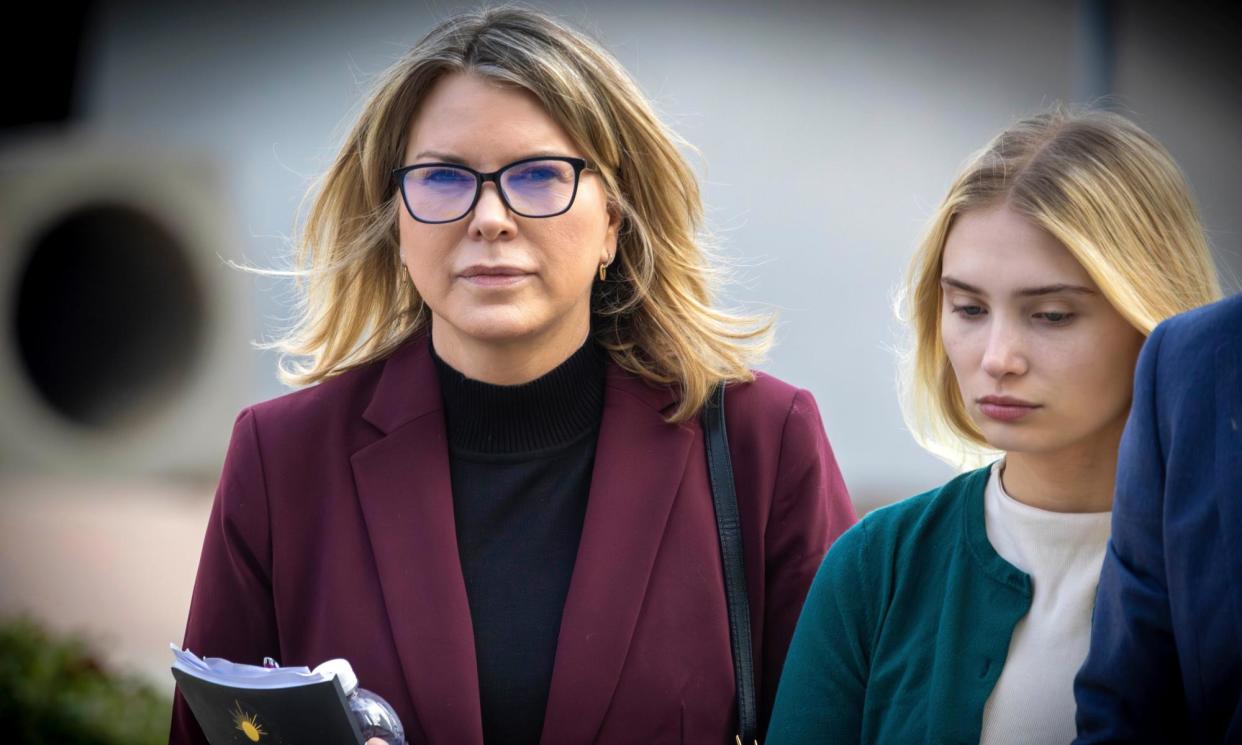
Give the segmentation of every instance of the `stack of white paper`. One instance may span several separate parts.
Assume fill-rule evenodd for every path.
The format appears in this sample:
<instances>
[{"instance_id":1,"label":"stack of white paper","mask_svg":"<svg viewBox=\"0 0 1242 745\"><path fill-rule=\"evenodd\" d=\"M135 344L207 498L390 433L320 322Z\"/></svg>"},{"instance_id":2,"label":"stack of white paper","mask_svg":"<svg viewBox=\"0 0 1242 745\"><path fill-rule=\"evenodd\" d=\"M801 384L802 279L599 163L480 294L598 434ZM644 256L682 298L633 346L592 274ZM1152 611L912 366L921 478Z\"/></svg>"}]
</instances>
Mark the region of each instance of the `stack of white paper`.
<instances>
[{"instance_id":1,"label":"stack of white paper","mask_svg":"<svg viewBox=\"0 0 1242 745\"><path fill-rule=\"evenodd\" d=\"M173 667L206 682L239 688L268 689L294 687L318 683L329 680L336 675L337 671L317 668L313 670L305 666L291 667L265 667L236 663L220 658L200 658L191 651L179 649L176 644L169 644L175 656Z\"/></svg>"}]
</instances>

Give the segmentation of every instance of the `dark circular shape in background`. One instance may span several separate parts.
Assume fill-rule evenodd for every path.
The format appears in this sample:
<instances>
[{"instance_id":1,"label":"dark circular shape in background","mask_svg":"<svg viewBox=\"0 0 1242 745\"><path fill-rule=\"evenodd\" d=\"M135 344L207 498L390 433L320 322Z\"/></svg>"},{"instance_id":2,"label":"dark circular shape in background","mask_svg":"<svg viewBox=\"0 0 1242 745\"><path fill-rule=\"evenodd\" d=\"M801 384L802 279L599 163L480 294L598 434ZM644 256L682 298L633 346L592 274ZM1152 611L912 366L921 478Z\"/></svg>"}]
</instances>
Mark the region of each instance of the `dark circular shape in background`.
<instances>
[{"instance_id":1,"label":"dark circular shape in background","mask_svg":"<svg viewBox=\"0 0 1242 745\"><path fill-rule=\"evenodd\" d=\"M142 418L175 394L189 376L206 330L205 297L183 242L147 212L121 204L97 203L66 212L28 246L25 266L19 271L13 329L18 355L30 383L50 408L69 421L88 428L107 428Z\"/></svg>"}]
</instances>

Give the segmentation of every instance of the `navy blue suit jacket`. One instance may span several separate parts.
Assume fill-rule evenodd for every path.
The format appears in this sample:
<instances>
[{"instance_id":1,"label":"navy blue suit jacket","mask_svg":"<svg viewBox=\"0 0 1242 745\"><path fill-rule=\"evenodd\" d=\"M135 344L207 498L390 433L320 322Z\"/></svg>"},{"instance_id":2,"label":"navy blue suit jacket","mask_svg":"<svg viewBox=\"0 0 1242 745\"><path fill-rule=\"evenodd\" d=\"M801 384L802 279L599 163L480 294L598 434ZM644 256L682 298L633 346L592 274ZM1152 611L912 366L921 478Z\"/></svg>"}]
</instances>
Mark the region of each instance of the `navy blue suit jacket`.
<instances>
[{"instance_id":1,"label":"navy blue suit jacket","mask_svg":"<svg viewBox=\"0 0 1242 745\"><path fill-rule=\"evenodd\" d=\"M1099 586L1089 655L1076 680L1078 743L1242 743L1242 294L1168 320L1156 328L1145 345L1137 369L1132 410L1121 445L1112 522L1113 530Z\"/></svg>"}]
</instances>

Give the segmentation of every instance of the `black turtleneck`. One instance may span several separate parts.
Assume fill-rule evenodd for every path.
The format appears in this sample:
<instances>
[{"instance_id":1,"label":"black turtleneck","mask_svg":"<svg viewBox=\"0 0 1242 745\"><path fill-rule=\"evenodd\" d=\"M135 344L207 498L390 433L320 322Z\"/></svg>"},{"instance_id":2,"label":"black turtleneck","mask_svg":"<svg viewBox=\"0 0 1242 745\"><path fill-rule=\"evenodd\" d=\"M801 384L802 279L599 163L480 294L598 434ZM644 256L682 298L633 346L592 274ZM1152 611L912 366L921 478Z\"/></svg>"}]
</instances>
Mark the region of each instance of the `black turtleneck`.
<instances>
[{"instance_id":1,"label":"black turtleneck","mask_svg":"<svg viewBox=\"0 0 1242 745\"><path fill-rule=\"evenodd\" d=\"M433 353L444 401L457 538L474 631L485 742L489 745L534 745L540 741L562 613L582 531L603 404L605 356L590 340L558 367L532 382L516 386L496 386L465 377Z\"/></svg>"}]
</instances>

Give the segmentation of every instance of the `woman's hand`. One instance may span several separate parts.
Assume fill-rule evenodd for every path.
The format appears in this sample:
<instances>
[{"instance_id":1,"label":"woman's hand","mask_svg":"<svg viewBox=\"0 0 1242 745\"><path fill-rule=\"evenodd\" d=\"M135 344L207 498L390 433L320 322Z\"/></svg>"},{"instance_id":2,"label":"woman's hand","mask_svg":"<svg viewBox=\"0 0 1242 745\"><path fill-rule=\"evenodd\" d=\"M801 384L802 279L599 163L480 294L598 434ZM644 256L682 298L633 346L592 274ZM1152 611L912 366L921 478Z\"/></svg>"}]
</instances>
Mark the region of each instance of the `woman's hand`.
<instances>
[{"instance_id":1,"label":"woman's hand","mask_svg":"<svg viewBox=\"0 0 1242 745\"><path fill-rule=\"evenodd\" d=\"M364 745L388 745L384 739L378 738L369 738Z\"/></svg>"}]
</instances>

